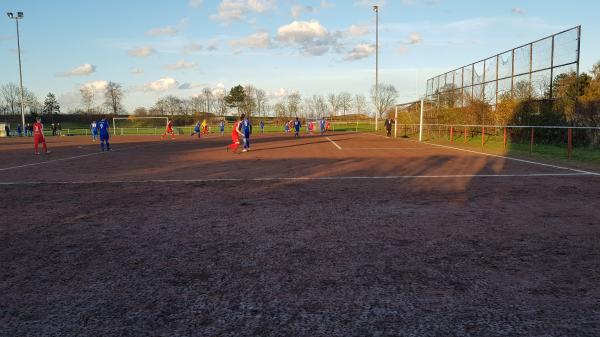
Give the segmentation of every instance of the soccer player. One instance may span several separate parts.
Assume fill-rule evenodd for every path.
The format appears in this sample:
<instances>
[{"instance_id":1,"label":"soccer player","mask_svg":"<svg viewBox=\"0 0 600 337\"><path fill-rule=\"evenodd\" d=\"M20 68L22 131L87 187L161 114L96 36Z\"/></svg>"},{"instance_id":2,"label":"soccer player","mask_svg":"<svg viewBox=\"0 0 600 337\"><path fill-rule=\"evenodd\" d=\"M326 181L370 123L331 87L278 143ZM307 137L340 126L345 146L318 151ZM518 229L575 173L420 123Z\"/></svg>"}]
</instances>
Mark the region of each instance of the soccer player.
<instances>
[{"instance_id":1,"label":"soccer player","mask_svg":"<svg viewBox=\"0 0 600 337\"><path fill-rule=\"evenodd\" d=\"M201 124L199 120L195 125L193 131L190 136L194 136L196 133L198 136L198 138L201 138L201 134L200 130Z\"/></svg>"},{"instance_id":2,"label":"soccer player","mask_svg":"<svg viewBox=\"0 0 600 337\"><path fill-rule=\"evenodd\" d=\"M239 121L235 121L233 127L231 136L232 138L232 144L231 144L227 147L227 151L231 150L230 149L234 152L238 149L240 142L239 138L243 135L240 129L243 118L243 114Z\"/></svg>"},{"instance_id":3,"label":"soccer player","mask_svg":"<svg viewBox=\"0 0 600 337\"><path fill-rule=\"evenodd\" d=\"M109 122L105 119L107 118L102 118L102 119L98 124L97 126L99 130L99 136L101 148L101 151L104 152L105 150L105 142L106 144L106 151L111 151L109 141Z\"/></svg>"},{"instance_id":4,"label":"soccer player","mask_svg":"<svg viewBox=\"0 0 600 337\"><path fill-rule=\"evenodd\" d=\"M42 143L43 149L46 154L48 154L51 152L47 150L47 147L43 131L43 124L41 123L41 119L40 117L36 117L36 123L33 124L34 143L35 155L39 155L38 146L39 143Z\"/></svg>"},{"instance_id":5,"label":"soccer player","mask_svg":"<svg viewBox=\"0 0 600 337\"><path fill-rule=\"evenodd\" d=\"M98 137L98 130L96 121L93 121L90 126L91 128L92 138L93 142L95 142L97 137Z\"/></svg>"},{"instance_id":6,"label":"soccer player","mask_svg":"<svg viewBox=\"0 0 600 337\"><path fill-rule=\"evenodd\" d=\"M208 135L209 131L208 133L208 124L206 119L204 119L201 125L202 133L202 134L207 135Z\"/></svg>"},{"instance_id":7,"label":"soccer player","mask_svg":"<svg viewBox=\"0 0 600 337\"><path fill-rule=\"evenodd\" d=\"M299 137L300 127L301 129L301 123L298 117L296 117L296 120L294 122L294 127L295 131L294 135L295 137Z\"/></svg>"},{"instance_id":8,"label":"soccer player","mask_svg":"<svg viewBox=\"0 0 600 337\"><path fill-rule=\"evenodd\" d=\"M221 136L224 136L225 122L224 120L221 120L219 124L219 125Z\"/></svg>"},{"instance_id":9,"label":"soccer player","mask_svg":"<svg viewBox=\"0 0 600 337\"><path fill-rule=\"evenodd\" d=\"M261 120L260 123L261 134L264 134L264 130L265 124L263 120Z\"/></svg>"},{"instance_id":10,"label":"soccer player","mask_svg":"<svg viewBox=\"0 0 600 337\"><path fill-rule=\"evenodd\" d=\"M247 117L246 119L244 114L242 114L242 124L240 128L243 134L243 141L244 145L243 146L244 148L242 152L246 152L250 150L250 136L252 132L252 126L248 118Z\"/></svg>"},{"instance_id":11,"label":"soccer player","mask_svg":"<svg viewBox=\"0 0 600 337\"><path fill-rule=\"evenodd\" d=\"M170 118L167 123L167 126L165 132L161 137L161 139L164 139L168 133L169 134L171 135L171 139L174 140L175 138L175 134L173 130L173 122Z\"/></svg>"},{"instance_id":12,"label":"soccer player","mask_svg":"<svg viewBox=\"0 0 600 337\"><path fill-rule=\"evenodd\" d=\"M289 133L289 123L287 122L285 122L284 127L284 131L285 133Z\"/></svg>"}]
</instances>

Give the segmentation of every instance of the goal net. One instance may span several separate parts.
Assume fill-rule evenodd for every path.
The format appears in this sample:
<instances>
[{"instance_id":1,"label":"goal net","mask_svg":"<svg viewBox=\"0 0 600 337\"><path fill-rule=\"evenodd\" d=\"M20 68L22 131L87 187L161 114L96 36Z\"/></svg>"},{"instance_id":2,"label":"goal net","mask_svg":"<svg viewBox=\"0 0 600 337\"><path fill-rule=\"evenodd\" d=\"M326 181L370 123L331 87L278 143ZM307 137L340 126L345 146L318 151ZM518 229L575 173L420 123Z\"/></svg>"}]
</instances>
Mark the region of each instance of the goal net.
<instances>
[{"instance_id":1,"label":"goal net","mask_svg":"<svg viewBox=\"0 0 600 337\"><path fill-rule=\"evenodd\" d=\"M131 116L127 117L117 117L113 118L113 133L116 135L125 135L138 134L142 135L147 134L156 134L164 132L168 121L168 117L146 117Z\"/></svg>"}]
</instances>

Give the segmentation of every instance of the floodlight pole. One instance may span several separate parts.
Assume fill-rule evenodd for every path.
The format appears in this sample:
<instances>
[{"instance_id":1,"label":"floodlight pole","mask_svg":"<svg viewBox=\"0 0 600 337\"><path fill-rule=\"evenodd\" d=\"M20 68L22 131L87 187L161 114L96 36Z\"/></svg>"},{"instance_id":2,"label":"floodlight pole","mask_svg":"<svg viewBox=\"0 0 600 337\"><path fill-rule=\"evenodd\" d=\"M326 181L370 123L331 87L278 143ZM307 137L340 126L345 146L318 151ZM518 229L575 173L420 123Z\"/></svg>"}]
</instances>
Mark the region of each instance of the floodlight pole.
<instances>
[{"instance_id":1,"label":"floodlight pole","mask_svg":"<svg viewBox=\"0 0 600 337\"><path fill-rule=\"evenodd\" d=\"M22 127L26 126L25 125L24 104L24 93L23 84L22 71L21 58L20 43L19 24L19 20L23 18L23 12L17 12L16 17L12 12L8 12L7 15L10 19L14 19L16 23L17 38L18 52L19 74L20 78L20 87L21 107Z\"/></svg>"},{"instance_id":2,"label":"floodlight pole","mask_svg":"<svg viewBox=\"0 0 600 337\"><path fill-rule=\"evenodd\" d=\"M376 77L375 86L375 101L376 99L375 105L376 109L375 120L375 131L378 131L378 118L380 102L379 101L379 82L378 78L379 78L378 74L379 70L379 52L378 25L379 19L378 21L379 5L374 5L373 9L376 15L376 69L375 73Z\"/></svg>"},{"instance_id":3,"label":"floodlight pole","mask_svg":"<svg viewBox=\"0 0 600 337\"><path fill-rule=\"evenodd\" d=\"M420 113L419 132L419 142L422 142L423 140L423 124L424 106L424 101L425 100L421 99L420 104Z\"/></svg>"}]
</instances>

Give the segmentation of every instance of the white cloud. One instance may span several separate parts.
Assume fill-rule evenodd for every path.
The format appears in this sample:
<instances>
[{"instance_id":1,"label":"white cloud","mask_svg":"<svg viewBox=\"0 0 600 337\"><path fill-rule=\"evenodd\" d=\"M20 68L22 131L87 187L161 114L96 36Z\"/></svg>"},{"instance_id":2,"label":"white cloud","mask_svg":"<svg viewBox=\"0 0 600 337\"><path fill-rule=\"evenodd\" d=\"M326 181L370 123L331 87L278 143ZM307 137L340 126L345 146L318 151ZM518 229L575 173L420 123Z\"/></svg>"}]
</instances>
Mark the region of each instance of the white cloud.
<instances>
[{"instance_id":1,"label":"white cloud","mask_svg":"<svg viewBox=\"0 0 600 337\"><path fill-rule=\"evenodd\" d=\"M335 7L335 3L329 3L329 2L325 0L321 0L320 5L320 6L322 9L333 8Z\"/></svg>"},{"instance_id":2,"label":"white cloud","mask_svg":"<svg viewBox=\"0 0 600 337\"><path fill-rule=\"evenodd\" d=\"M420 33L414 32L409 35L409 44L418 44L423 42L423 39Z\"/></svg>"},{"instance_id":3,"label":"white cloud","mask_svg":"<svg viewBox=\"0 0 600 337\"><path fill-rule=\"evenodd\" d=\"M128 52L129 55L135 57L145 57L149 56L154 53L155 53L155 49L149 46L145 46L143 47L139 47L131 49Z\"/></svg>"},{"instance_id":4,"label":"white cloud","mask_svg":"<svg viewBox=\"0 0 600 337\"><path fill-rule=\"evenodd\" d=\"M511 12L514 14L524 14L525 12L526 11L522 8L518 7L515 7L511 9Z\"/></svg>"},{"instance_id":5,"label":"white cloud","mask_svg":"<svg viewBox=\"0 0 600 337\"><path fill-rule=\"evenodd\" d=\"M178 70L189 69L193 69L197 67L197 63L195 62L189 62L184 60L180 60L182 61L179 61L174 64L169 64L164 67L168 70Z\"/></svg>"},{"instance_id":6,"label":"white cloud","mask_svg":"<svg viewBox=\"0 0 600 337\"><path fill-rule=\"evenodd\" d=\"M206 85L207 84L199 83L192 83L186 82L186 83L179 85L178 89L181 90L188 90L205 87Z\"/></svg>"},{"instance_id":7,"label":"white cloud","mask_svg":"<svg viewBox=\"0 0 600 337\"><path fill-rule=\"evenodd\" d=\"M144 84L143 86L143 90L146 91L155 91L162 92L170 90L175 88L178 87L178 82L173 78L171 77L167 77L169 78L162 78L158 80Z\"/></svg>"},{"instance_id":8,"label":"white cloud","mask_svg":"<svg viewBox=\"0 0 600 337\"><path fill-rule=\"evenodd\" d=\"M293 43L304 43L319 38L325 37L329 35L327 29L314 19L310 21L295 21L287 25L282 26L278 28L278 39L284 42Z\"/></svg>"},{"instance_id":9,"label":"white cloud","mask_svg":"<svg viewBox=\"0 0 600 337\"><path fill-rule=\"evenodd\" d=\"M297 4L292 6L291 11L291 15L294 19L298 19L301 15L303 13L313 13L317 11L313 8L313 7L305 5L304 5Z\"/></svg>"},{"instance_id":10,"label":"white cloud","mask_svg":"<svg viewBox=\"0 0 600 337\"><path fill-rule=\"evenodd\" d=\"M265 93L267 94L267 97L271 97L278 98L286 97L288 95L288 91L284 88L281 88L274 92L267 91L269 92Z\"/></svg>"},{"instance_id":11,"label":"white cloud","mask_svg":"<svg viewBox=\"0 0 600 337\"><path fill-rule=\"evenodd\" d=\"M312 20L310 21L294 21L290 24L279 27L277 33L277 39L286 44L299 47L302 52L307 55L319 56L326 53L337 44L336 37L328 32L328 30L316 20Z\"/></svg>"},{"instance_id":12,"label":"white cloud","mask_svg":"<svg viewBox=\"0 0 600 337\"><path fill-rule=\"evenodd\" d=\"M140 68L135 67L130 70L130 72L131 74L136 75L140 75L144 73L144 70Z\"/></svg>"},{"instance_id":13,"label":"white cloud","mask_svg":"<svg viewBox=\"0 0 600 337\"><path fill-rule=\"evenodd\" d=\"M151 36L173 36L177 34L178 33L177 29L172 26L168 26L164 27L154 28L146 32L146 35Z\"/></svg>"},{"instance_id":14,"label":"white cloud","mask_svg":"<svg viewBox=\"0 0 600 337\"><path fill-rule=\"evenodd\" d=\"M197 52L202 50L203 49L202 45L193 42L186 45L182 48L182 53L184 54L188 54Z\"/></svg>"},{"instance_id":15,"label":"white cloud","mask_svg":"<svg viewBox=\"0 0 600 337\"><path fill-rule=\"evenodd\" d=\"M91 89L95 91L102 91L106 89L108 85L108 81L104 80L97 80L95 81L87 82L80 87L80 89Z\"/></svg>"},{"instance_id":16,"label":"white cloud","mask_svg":"<svg viewBox=\"0 0 600 337\"><path fill-rule=\"evenodd\" d=\"M80 66L73 68L73 69L63 73L59 74L59 76L87 76L95 72L96 70L96 66L88 63L87 63Z\"/></svg>"},{"instance_id":17,"label":"white cloud","mask_svg":"<svg viewBox=\"0 0 600 337\"><path fill-rule=\"evenodd\" d=\"M352 25L347 28L346 32L348 36L353 37L360 37L371 33L371 27L365 24L360 24L362 25Z\"/></svg>"},{"instance_id":18,"label":"white cloud","mask_svg":"<svg viewBox=\"0 0 600 337\"><path fill-rule=\"evenodd\" d=\"M188 3L190 7L198 8L202 6L203 2L203 0L189 0Z\"/></svg>"},{"instance_id":19,"label":"white cloud","mask_svg":"<svg viewBox=\"0 0 600 337\"><path fill-rule=\"evenodd\" d=\"M225 94L226 90L225 89L225 85L222 83L218 83L211 91L213 95L216 95Z\"/></svg>"},{"instance_id":20,"label":"white cloud","mask_svg":"<svg viewBox=\"0 0 600 337\"><path fill-rule=\"evenodd\" d=\"M275 0L222 0L218 8L217 14L211 15L211 19L221 22L226 25L234 21L244 21L249 14L261 14L273 9L276 7Z\"/></svg>"},{"instance_id":21,"label":"white cloud","mask_svg":"<svg viewBox=\"0 0 600 337\"><path fill-rule=\"evenodd\" d=\"M232 40L229 43L232 48L238 52L245 48L250 49L265 49L271 47L271 39L268 32L258 32L243 38Z\"/></svg>"},{"instance_id":22,"label":"white cloud","mask_svg":"<svg viewBox=\"0 0 600 337\"><path fill-rule=\"evenodd\" d=\"M363 43L356 46L346 55L345 60L349 61L353 61L362 59L367 57L375 53L375 46L372 44L365 44Z\"/></svg>"},{"instance_id":23,"label":"white cloud","mask_svg":"<svg viewBox=\"0 0 600 337\"><path fill-rule=\"evenodd\" d=\"M210 41L207 47L208 52L209 51L213 51L218 50L219 45L219 41L215 39L214 39Z\"/></svg>"}]
</instances>

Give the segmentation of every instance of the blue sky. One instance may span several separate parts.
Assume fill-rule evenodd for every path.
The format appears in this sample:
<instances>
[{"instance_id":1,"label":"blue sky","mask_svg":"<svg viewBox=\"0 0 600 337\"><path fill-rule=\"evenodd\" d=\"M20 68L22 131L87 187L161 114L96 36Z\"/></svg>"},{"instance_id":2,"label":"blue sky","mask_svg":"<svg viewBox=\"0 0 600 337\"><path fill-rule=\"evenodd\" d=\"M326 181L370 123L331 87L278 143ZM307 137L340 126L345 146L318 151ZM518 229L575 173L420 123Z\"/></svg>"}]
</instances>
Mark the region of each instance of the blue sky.
<instances>
[{"instance_id":1,"label":"blue sky","mask_svg":"<svg viewBox=\"0 0 600 337\"><path fill-rule=\"evenodd\" d=\"M469 1L447 0L389 0L385 1L297 0L157 0L153 1L131 0L54 0L0 0L1 11L23 11L26 17L20 22L23 57L24 85L42 98L48 91L57 94L64 110L81 106L79 88L86 85L101 89L106 81L119 82L126 90L125 106L130 112L137 106L151 106L159 97L171 94L182 97L191 97L206 87L214 89L242 84L252 84L269 92L272 104L287 92L298 91L304 95L345 91L366 95L374 81L374 15L370 7L374 3L380 3L380 82L394 84L400 93L399 101L413 100L424 94L427 78L576 25L582 25L581 70L589 70L594 63L600 61L600 27L596 17L600 10L599 1ZM0 83L18 82L15 28L13 21L4 16L0 23Z\"/></svg>"}]
</instances>

